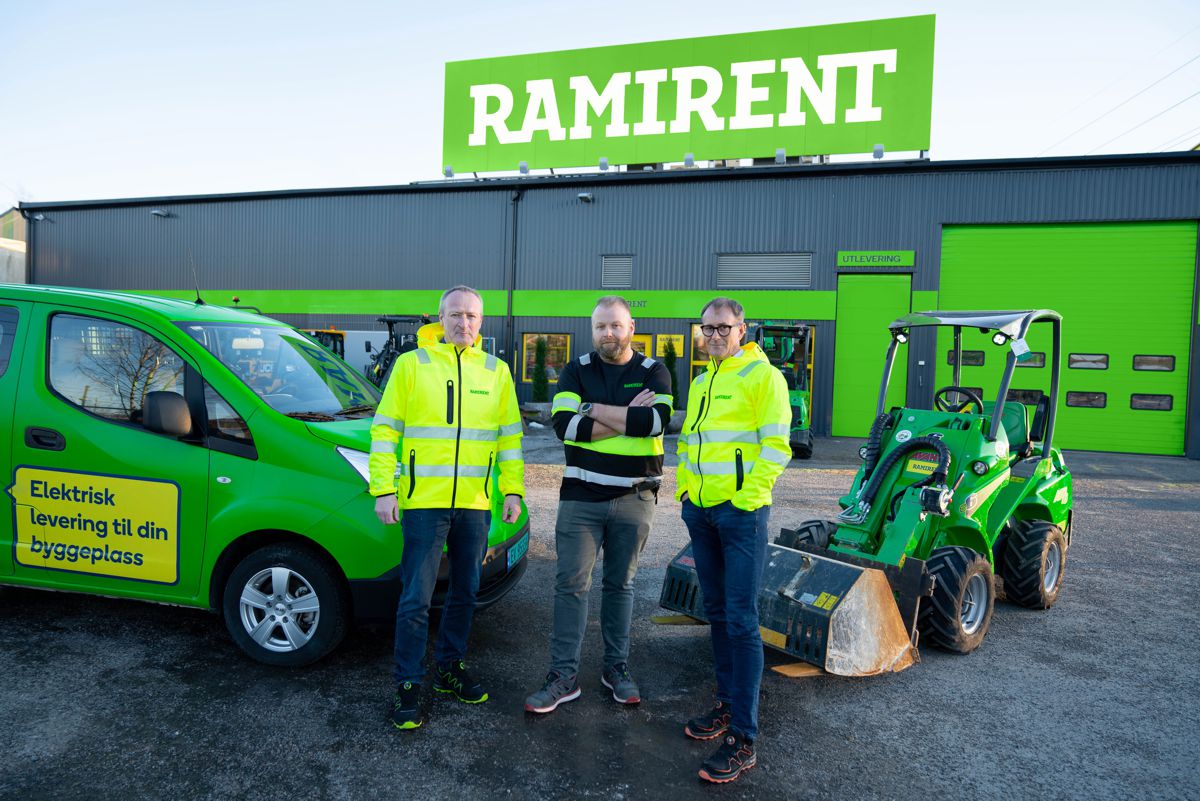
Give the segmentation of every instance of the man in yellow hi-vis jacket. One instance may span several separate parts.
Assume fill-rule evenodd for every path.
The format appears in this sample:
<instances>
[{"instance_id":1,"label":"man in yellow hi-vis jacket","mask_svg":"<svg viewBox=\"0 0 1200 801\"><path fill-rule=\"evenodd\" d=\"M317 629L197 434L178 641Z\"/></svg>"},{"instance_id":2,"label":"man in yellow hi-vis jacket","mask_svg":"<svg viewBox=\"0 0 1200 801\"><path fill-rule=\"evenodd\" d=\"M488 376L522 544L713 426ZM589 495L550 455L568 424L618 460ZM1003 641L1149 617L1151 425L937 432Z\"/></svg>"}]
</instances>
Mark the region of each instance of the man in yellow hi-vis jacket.
<instances>
[{"instance_id":1,"label":"man in yellow hi-vis jacket","mask_svg":"<svg viewBox=\"0 0 1200 801\"><path fill-rule=\"evenodd\" d=\"M428 632L428 612L445 545L450 565L449 586L434 655L436 664L434 688L468 703L483 703L489 696L466 669L465 655L490 525L490 492L493 471L498 471L499 491L504 494L503 521L515 522L520 514L523 489L522 424L509 366L476 347L484 313L481 295L470 287L456 286L443 293L439 307L439 323L423 326L418 333L418 349L398 356L371 427L370 490L376 498L376 513L385 525L399 522L402 506L404 545L400 569L403 585L396 618L394 677L397 687L391 710L392 723L401 730L420 727L419 697Z\"/></svg>"},{"instance_id":2,"label":"man in yellow hi-vis jacket","mask_svg":"<svg viewBox=\"0 0 1200 801\"><path fill-rule=\"evenodd\" d=\"M700 778L717 783L731 781L756 763L757 711L764 654L759 629L758 594L766 551L772 486L791 459L789 436L791 413L786 382L755 343L741 344L746 332L742 305L730 298L716 298L703 307L701 328L710 358L708 369L694 380L689 391L686 420L678 440L677 497L683 504L682 517L688 528L706 615L709 619L717 682L716 707L688 721L683 730L689 738L705 740L722 737L721 746L701 765Z\"/></svg>"}]
</instances>

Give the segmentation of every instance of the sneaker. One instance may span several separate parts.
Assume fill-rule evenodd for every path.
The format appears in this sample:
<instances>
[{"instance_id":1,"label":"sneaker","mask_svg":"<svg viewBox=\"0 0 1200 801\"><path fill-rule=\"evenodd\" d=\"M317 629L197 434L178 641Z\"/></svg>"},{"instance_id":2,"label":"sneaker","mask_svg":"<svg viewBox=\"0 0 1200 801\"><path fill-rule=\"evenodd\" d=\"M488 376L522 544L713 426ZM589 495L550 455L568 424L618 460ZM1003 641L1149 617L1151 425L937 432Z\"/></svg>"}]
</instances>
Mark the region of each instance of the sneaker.
<instances>
[{"instance_id":1,"label":"sneaker","mask_svg":"<svg viewBox=\"0 0 1200 801\"><path fill-rule=\"evenodd\" d=\"M419 703L420 685L410 682L405 682L396 689L393 701L393 706L389 716L392 723L397 729L408 730L419 728L423 722L420 715Z\"/></svg>"},{"instance_id":2,"label":"sneaker","mask_svg":"<svg viewBox=\"0 0 1200 801\"><path fill-rule=\"evenodd\" d=\"M475 704L486 702L489 698L488 693L484 691L479 681L470 675L463 661L459 660L453 663L448 667L437 666L435 671L436 677L433 686L434 690L440 693L447 693L452 694L461 702Z\"/></svg>"},{"instance_id":3,"label":"sneaker","mask_svg":"<svg viewBox=\"0 0 1200 801\"><path fill-rule=\"evenodd\" d=\"M607 688L611 690L613 699L619 703L632 705L641 703L638 687L631 676L626 663L622 662L604 669L601 676L601 683Z\"/></svg>"},{"instance_id":4,"label":"sneaker","mask_svg":"<svg viewBox=\"0 0 1200 801\"><path fill-rule=\"evenodd\" d=\"M577 674L565 676L553 671L548 674L544 685L541 689L527 697L525 704L525 711L543 714L554 711L560 704L575 700L582 694L577 681Z\"/></svg>"},{"instance_id":5,"label":"sneaker","mask_svg":"<svg viewBox=\"0 0 1200 801\"><path fill-rule=\"evenodd\" d=\"M754 766L757 760L753 743L734 731L726 734L721 744L713 755L704 761L698 774L701 779L715 783L726 783L737 779L742 772Z\"/></svg>"},{"instance_id":6,"label":"sneaker","mask_svg":"<svg viewBox=\"0 0 1200 801\"><path fill-rule=\"evenodd\" d=\"M724 733L729 726L731 715L729 705L724 702L718 700L713 708L709 711L688 721L685 726L684 732L687 737L698 740L710 740Z\"/></svg>"}]
</instances>

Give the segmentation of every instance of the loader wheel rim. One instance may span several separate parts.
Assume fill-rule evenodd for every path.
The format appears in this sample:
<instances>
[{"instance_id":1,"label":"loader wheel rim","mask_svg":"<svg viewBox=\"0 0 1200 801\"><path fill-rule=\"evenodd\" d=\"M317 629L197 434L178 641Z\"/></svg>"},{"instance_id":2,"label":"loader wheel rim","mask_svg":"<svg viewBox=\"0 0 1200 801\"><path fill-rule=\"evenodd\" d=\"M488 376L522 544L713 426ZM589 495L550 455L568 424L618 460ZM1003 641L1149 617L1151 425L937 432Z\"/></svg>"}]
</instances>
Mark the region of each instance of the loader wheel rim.
<instances>
[{"instance_id":1,"label":"loader wheel rim","mask_svg":"<svg viewBox=\"0 0 1200 801\"><path fill-rule=\"evenodd\" d=\"M1049 545L1045 558L1045 564L1043 574L1043 590L1047 593L1053 593L1057 585L1062 568L1062 551L1059 543L1052 541Z\"/></svg>"},{"instance_id":2,"label":"loader wheel rim","mask_svg":"<svg viewBox=\"0 0 1200 801\"><path fill-rule=\"evenodd\" d=\"M977 573L969 578L963 593L960 610L960 625L965 635L972 635L979 629L985 617L987 609L988 590L986 579L982 574Z\"/></svg>"}]
</instances>

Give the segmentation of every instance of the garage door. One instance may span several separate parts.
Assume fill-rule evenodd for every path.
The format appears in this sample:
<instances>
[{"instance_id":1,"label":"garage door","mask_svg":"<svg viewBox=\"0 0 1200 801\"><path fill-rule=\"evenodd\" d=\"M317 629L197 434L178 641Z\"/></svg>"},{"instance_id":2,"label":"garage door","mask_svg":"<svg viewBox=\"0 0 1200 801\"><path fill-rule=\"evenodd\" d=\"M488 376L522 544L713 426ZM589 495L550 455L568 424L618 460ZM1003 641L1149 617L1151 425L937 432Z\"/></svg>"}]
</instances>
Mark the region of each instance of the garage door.
<instances>
[{"instance_id":1,"label":"garage door","mask_svg":"<svg viewBox=\"0 0 1200 801\"><path fill-rule=\"evenodd\" d=\"M904 274L856 274L838 276L834 371L834 402L831 433L835 436L866 437L875 416L886 351L890 340L886 325L910 311L911 276ZM900 346L889 384L886 408L904 405L907 381L907 346Z\"/></svg>"},{"instance_id":2,"label":"garage door","mask_svg":"<svg viewBox=\"0 0 1200 801\"><path fill-rule=\"evenodd\" d=\"M987 226L947 226L943 231L939 306L945 310L1053 308L1063 315L1064 354L1055 445L1076 449L1174 455L1184 454L1190 336L1196 263L1197 224L1193 222ZM963 385L983 389L984 400L995 398L1006 350L975 334L964 337ZM1050 328L1029 338L1035 359L1015 372L1012 387L1021 401L1032 402L1049 388ZM947 355L952 343L949 334L939 333L938 386L951 383Z\"/></svg>"}]
</instances>

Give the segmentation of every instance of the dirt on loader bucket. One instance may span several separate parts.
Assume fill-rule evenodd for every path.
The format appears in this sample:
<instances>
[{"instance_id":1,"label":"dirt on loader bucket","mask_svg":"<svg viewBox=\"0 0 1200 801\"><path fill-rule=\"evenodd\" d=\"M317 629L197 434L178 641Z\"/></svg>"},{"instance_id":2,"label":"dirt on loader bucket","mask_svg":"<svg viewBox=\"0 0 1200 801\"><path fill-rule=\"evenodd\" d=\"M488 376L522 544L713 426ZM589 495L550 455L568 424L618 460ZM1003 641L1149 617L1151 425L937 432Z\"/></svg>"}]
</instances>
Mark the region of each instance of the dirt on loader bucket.
<instances>
[{"instance_id":1,"label":"dirt on loader bucket","mask_svg":"<svg viewBox=\"0 0 1200 801\"><path fill-rule=\"evenodd\" d=\"M836 606L829 624L829 637L824 668L829 673L847 676L867 676L899 671L911 666L915 661L912 643L900 617L889 582L881 571L865 568L859 578Z\"/></svg>"}]
</instances>

